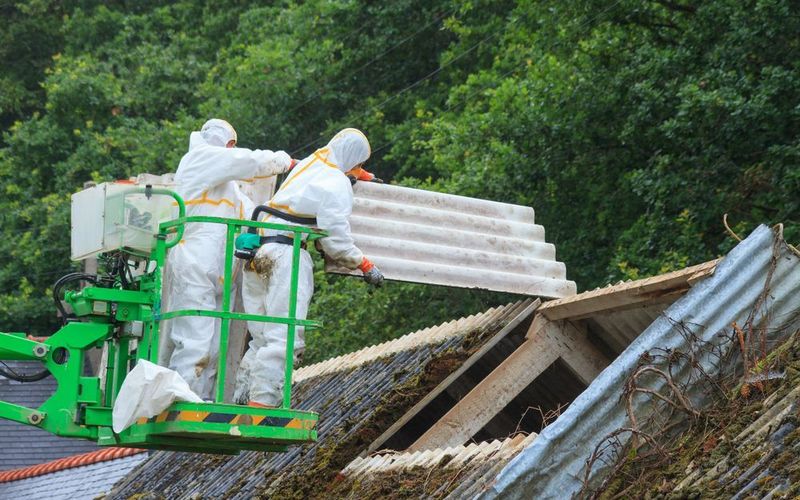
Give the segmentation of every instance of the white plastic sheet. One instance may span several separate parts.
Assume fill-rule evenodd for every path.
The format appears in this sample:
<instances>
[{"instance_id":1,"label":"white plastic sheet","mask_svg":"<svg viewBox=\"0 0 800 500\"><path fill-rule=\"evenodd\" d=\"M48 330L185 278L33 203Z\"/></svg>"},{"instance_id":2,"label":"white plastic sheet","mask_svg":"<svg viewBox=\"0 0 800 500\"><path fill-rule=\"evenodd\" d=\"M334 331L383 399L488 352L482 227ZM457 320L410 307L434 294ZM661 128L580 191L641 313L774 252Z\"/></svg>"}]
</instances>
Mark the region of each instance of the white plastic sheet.
<instances>
[{"instance_id":1,"label":"white plastic sheet","mask_svg":"<svg viewBox=\"0 0 800 500\"><path fill-rule=\"evenodd\" d=\"M186 382L177 372L144 360L139 360L133 370L128 374L123 383L112 411L112 425L114 433L119 433L134 423L138 418L158 415L176 401L202 402L201 398L191 390Z\"/></svg>"}]
</instances>

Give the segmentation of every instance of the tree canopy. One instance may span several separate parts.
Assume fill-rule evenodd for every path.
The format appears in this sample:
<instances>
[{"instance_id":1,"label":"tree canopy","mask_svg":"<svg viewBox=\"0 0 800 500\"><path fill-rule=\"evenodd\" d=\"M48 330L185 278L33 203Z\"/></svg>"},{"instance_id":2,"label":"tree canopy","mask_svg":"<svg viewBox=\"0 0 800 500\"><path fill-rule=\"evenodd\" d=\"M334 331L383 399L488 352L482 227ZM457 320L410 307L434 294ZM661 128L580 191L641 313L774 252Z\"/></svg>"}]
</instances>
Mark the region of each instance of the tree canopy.
<instances>
[{"instance_id":1,"label":"tree canopy","mask_svg":"<svg viewBox=\"0 0 800 500\"><path fill-rule=\"evenodd\" d=\"M270 2L23 0L1 3L0 175L4 195L0 199L0 328L49 335L58 325L49 295L53 280L77 266L69 260L69 196L88 180L107 181L143 172L173 172L188 144L188 135L210 117L224 117L237 128L241 146L287 150L294 158L310 154L340 128L351 126L365 130L373 146L370 168L385 180L410 186L532 206L578 289L590 289L615 280L643 277L715 258L735 245L721 224L726 212L733 230L744 236L759 223L784 223L790 243L800 237L800 4L787 0L656 0L576 1L320 0ZM501 294L396 283L372 291L356 280L318 273L317 290L310 316L325 321L325 331L310 336L308 358L316 360L513 299Z\"/></svg>"}]
</instances>

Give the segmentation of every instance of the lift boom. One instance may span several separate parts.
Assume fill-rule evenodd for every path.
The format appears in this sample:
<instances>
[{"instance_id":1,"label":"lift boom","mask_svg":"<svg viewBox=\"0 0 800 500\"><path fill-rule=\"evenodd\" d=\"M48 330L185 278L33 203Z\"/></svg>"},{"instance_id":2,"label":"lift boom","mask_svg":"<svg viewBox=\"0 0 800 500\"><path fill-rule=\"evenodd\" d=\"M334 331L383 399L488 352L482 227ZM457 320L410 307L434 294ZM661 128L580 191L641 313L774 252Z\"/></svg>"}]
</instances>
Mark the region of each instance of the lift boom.
<instances>
[{"instance_id":1,"label":"lift boom","mask_svg":"<svg viewBox=\"0 0 800 500\"><path fill-rule=\"evenodd\" d=\"M60 436L93 440L102 446L119 446L212 453L235 454L242 450L285 451L287 445L316 441L317 413L291 409L291 383L285 383L281 408L258 408L223 403L227 345L232 320L271 322L288 325L285 381L292 380L294 335L297 325L311 330L322 326L317 321L296 319L298 268L303 233L310 240L325 236L324 232L308 227L212 217L186 217L183 199L172 191L149 187L117 186L105 194L103 219L106 229L104 250L126 263L136 262L144 272L126 279L125 274L94 279L94 285L77 291L67 291L62 298L71 306L74 317L53 335L40 341L19 333L0 333L0 360L37 360L57 381L57 390L40 407L35 409L0 401L0 417L38 427ZM112 431L112 408L124 380L137 361L142 359L157 363L161 322L179 316L205 316L221 318L219 358L215 401L207 403L176 403L160 414L150 418L142 418L119 434ZM289 316L285 318L232 312L231 294L235 237L248 228L271 228L295 233ZM165 311L161 308L162 278L167 250L180 242L186 223L213 223L227 226L222 311L187 310ZM126 198L143 196L148 200L169 196L178 208L178 218L164 222L155 221L149 233L142 221L142 206L134 207ZM84 361L87 350L105 346L105 376L84 376ZM127 228L135 231L140 241L144 233L147 251L128 246L131 240L123 236L109 239L109 222L118 218L116 232ZM73 220L73 231L82 222Z\"/></svg>"}]
</instances>

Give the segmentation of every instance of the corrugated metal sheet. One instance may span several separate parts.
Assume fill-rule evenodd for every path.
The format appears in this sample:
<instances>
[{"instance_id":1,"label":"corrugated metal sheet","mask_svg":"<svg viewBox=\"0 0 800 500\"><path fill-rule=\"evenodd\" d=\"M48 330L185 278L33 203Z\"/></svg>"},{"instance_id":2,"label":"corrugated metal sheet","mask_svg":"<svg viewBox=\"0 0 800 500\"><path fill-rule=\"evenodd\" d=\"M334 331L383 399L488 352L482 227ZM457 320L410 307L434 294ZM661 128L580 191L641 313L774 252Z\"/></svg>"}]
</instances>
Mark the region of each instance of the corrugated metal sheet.
<instances>
[{"instance_id":1,"label":"corrugated metal sheet","mask_svg":"<svg viewBox=\"0 0 800 500\"><path fill-rule=\"evenodd\" d=\"M159 452L122 481L111 494L111 498L127 498L138 493L150 492L169 498L251 498L256 495L301 497L305 488L323 486L394 422L396 418L419 401L429 389L417 389L424 379L428 385L434 386L458 368L459 364L518 315L528 302L519 302L484 314L470 320L450 323L459 327L437 328L450 332L435 343L424 342L424 330L417 333L403 350L374 351L375 356L364 357L356 364L350 363L347 356L338 358L324 370L316 368L300 377L294 388L295 408L320 412L319 441L311 445L292 447L287 453L263 453L245 452L235 457L225 457L183 453Z\"/></svg>"},{"instance_id":2,"label":"corrugated metal sheet","mask_svg":"<svg viewBox=\"0 0 800 500\"><path fill-rule=\"evenodd\" d=\"M685 351L693 348L677 328L689 328L701 342L723 341L717 336L735 322L743 325L752 314L756 325L764 326L771 336L778 337L791 326L796 329L800 307L800 258L791 251L779 235L765 226L760 226L724 258L717 266L713 276L698 283L683 297L674 303L624 351L554 423L544 429L537 439L505 467L490 490L482 495L486 498L535 498L570 497L581 489L585 463L602 437L629 424L624 405L620 398L625 382L637 365L641 355L655 348ZM700 366L711 376L719 372L717 358L697 353ZM665 381L661 378L646 385L651 389L663 392ZM592 477L599 477L605 471L593 470ZM768 293L764 301L759 300L768 284ZM645 399L635 400L644 405L653 404Z\"/></svg>"},{"instance_id":3,"label":"corrugated metal sheet","mask_svg":"<svg viewBox=\"0 0 800 500\"><path fill-rule=\"evenodd\" d=\"M355 202L350 222L356 244L379 267L388 279L459 287L478 288L552 298L565 297L576 293L575 283L567 280L565 265L555 260L555 246L545 242L543 227L534 223L533 208L397 186L361 182L354 186ZM355 274L359 273L328 266L328 271Z\"/></svg>"}]
</instances>

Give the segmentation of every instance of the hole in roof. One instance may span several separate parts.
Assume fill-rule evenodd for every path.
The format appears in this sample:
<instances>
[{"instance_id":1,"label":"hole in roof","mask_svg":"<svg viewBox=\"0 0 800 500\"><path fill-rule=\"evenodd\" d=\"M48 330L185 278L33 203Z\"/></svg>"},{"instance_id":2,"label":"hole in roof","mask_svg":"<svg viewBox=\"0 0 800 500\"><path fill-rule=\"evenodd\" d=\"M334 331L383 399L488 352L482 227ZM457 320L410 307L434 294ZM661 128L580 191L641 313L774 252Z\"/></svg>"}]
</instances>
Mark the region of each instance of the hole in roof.
<instances>
[{"instance_id":1,"label":"hole in roof","mask_svg":"<svg viewBox=\"0 0 800 500\"><path fill-rule=\"evenodd\" d=\"M474 441L487 441L495 439L504 439L519 432L532 433L541 431L546 423L552 423L558 414L562 413L571 402L586 389L586 385L581 382L561 359L557 359L500 411L473 437Z\"/></svg>"}]
</instances>

